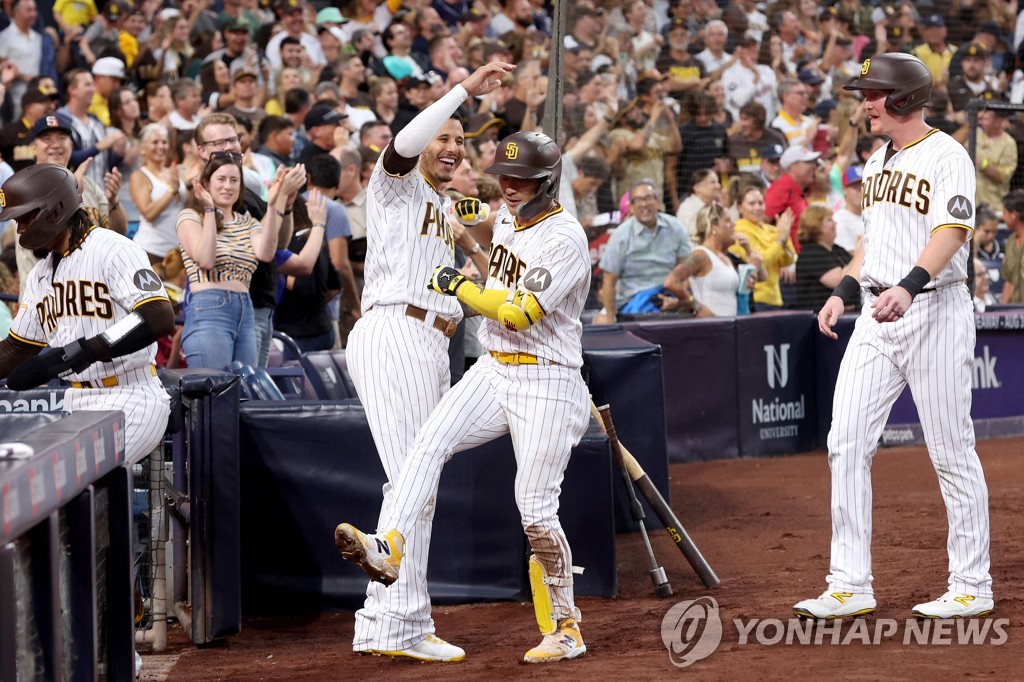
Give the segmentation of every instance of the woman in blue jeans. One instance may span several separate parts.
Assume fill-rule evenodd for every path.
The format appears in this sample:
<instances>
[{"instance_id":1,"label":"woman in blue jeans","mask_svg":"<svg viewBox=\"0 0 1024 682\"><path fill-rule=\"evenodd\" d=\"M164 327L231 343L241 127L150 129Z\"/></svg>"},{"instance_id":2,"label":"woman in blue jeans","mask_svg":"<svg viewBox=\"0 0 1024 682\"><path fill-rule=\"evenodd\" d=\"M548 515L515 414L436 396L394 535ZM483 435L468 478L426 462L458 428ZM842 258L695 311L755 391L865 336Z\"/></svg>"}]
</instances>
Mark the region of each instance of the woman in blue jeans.
<instances>
[{"instance_id":1,"label":"woman in blue jeans","mask_svg":"<svg viewBox=\"0 0 1024 682\"><path fill-rule=\"evenodd\" d=\"M223 369L236 360L251 366L257 365L257 351L252 304L248 293L251 277L258 261L269 262L275 255L278 229L305 175L301 166L280 171L268 191L268 219L262 224L246 213L241 213L243 186L241 154L233 152L216 152L209 158L194 186L194 195L178 216L176 226L189 289L182 345L189 367Z\"/></svg>"}]
</instances>

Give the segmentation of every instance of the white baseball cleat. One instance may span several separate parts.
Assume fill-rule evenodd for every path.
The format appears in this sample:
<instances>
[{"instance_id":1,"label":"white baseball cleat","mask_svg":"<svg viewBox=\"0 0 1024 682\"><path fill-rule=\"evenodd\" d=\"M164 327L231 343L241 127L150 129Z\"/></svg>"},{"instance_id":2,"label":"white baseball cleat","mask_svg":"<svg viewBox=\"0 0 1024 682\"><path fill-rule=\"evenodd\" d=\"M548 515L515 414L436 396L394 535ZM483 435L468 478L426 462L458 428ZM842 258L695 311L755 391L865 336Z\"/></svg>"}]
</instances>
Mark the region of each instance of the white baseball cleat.
<instances>
[{"instance_id":1,"label":"white baseball cleat","mask_svg":"<svg viewBox=\"0 0 1024 682\"><path fill-rule=\"evenodd\" d=\"M937 599L926 603L916 605L912 612L915 617L933 619L967 618L987 615L994 610L994 602L992 598L977 597L967 594L949 591Z\"/></svg>"},{"instance_id":2,"label":"white baseball cleat","mask_svg":"<svg viewBox=\"0 0 1024 682\"><path fill-rule=\"evenodd\" d=\"M554 633L544 636L540 644L526 653L524 657L524 663L545 663L573 659L586 653L586 647L583 641L576 618L566 618L559 621L559 627Z\"/></svg>"},{"instance_id":3,"label":"white baseball cleat","mask_svg":"<svg viewBox=\"0 0 1024 682\"><path fill-rule=\"evenodd\" d=\"M432 633L411 648L400 650L382 650L372 649L359 652L376 656L385 656L397 658L409 658L424 662L461 662L465 657L464 650L445 641Z\"/></svg>"},{"instance_id":4,"label":"white baseball cleat","mask_svg":"<svg viewBox=\"0 0 1024 682\"><path fill-rule=\"evenodd\" d=\"M872 594L862 593L855 593L838 590L827 590L818 597L801 601L793 606L793 611L795 615L802 618L821 619L831 620L837 618L866 615L873 612L876 606L876 601Z\"/></svg>"},{"instance_id":5,"label":"white baseball cleat","mask_svg":"<svg viewBox=\"0 0 1024 682\"><path fill-rule=\"evenodd\" d=\"M372 580L388 586L395 582L398 578L400 562L404 554L404 539L397 530L391 530L381 535L366 535L350 524L342 523L335 530L335 544L344 558L358 565L369 575Z\"/></svg>"}]
</instances>

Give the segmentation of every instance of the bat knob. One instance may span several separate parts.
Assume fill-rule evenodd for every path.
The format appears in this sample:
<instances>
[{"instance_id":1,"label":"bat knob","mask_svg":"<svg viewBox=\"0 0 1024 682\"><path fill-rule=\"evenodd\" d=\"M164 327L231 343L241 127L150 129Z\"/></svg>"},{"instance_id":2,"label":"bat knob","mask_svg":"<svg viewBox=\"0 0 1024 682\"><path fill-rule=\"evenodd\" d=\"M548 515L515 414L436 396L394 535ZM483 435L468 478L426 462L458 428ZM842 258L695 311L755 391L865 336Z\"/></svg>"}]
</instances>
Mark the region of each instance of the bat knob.
<instances>
[{"instance_id":1,"label":"bat knob","mask_svg":"<svg viewBox=\"0 0 1024 682\"><path fill-rule=\"evenodd\" d=\"M656 594L660 597L667 597L672 596L672 589L667 579L665 571L662 567L658 567L649 571L652 582L656 589Z\"/></svg>"}]
</instances>

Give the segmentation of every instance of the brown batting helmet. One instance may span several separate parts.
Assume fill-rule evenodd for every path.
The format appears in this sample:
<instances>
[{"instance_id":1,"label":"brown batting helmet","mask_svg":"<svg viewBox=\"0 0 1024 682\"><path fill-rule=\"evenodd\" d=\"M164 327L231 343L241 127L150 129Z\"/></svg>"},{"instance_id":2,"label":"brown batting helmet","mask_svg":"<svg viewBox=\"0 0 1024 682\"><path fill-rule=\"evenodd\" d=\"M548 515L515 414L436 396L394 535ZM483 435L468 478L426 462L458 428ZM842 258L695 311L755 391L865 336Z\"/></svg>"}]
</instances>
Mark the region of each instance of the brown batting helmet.
<instances>
[{"instance_id":1,"label":"brown batting helmet","mask_svg":"<svg viewBox=\"0 0 1024 682\"><path fill-rule=\"evenodd\" d=\"M561 172L561 153L555 142L545 134L537 132L518 132L504 138L499 144L495 154L495 162L484 171L489 174L525 179L539 179L540 183L535 196L518 207L518 216L525 220L531 220L545 210L557 196Z\"/></svg>"},{"instance_id":2,"label":"brown batting helmet","mask_svg":"<svg viewBox=\"0 0 1024 682\"><path fill-rule=\"evenodd\" d=\"M30 220L18 222L19 243L25 248L33 250L42 248L67 228L69 220L83 204L75 176L65 167L52 164L36 164L17 172L0 186L0 220L17 220L29 216Z\"/></svg>"},{"instance_id":3,"label":"brown batting helmet","mask_svg":"<svg viewBox=\"0 0 1024 682\"><path fill-rule=\"evenodd\" d=\"M865 60L862 66L860 76L843 86L845 90L875 90L890 91L884 103L886 110L893 114L902 116L924 108L928 103L931 97L933 82L931 73L921 60L909 54L901 53L884 53Z\"/></svg>"}]
</instances>

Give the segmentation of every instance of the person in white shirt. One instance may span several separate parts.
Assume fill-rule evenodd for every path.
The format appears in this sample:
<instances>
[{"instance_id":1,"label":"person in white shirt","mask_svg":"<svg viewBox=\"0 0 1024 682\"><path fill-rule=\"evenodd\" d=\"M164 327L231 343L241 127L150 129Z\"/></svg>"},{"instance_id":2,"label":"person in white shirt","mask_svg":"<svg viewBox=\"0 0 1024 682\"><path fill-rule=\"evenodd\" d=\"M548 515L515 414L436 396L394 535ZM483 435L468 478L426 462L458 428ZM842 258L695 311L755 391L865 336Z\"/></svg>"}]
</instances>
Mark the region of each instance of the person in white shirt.
<instances>
[{"instance_id":1,"label":"person in white shirt","mask_svg":"<svg viewBox=\"0 0 1024 682\"><path fill-rule=\"evenodd\" d=\"M735 62L723 72L721 80L726 92L725 107L732 115L734 120L738 120L741 108L749 102L756 101L765 108L767 119L774 119L778 106L776 92L777 80L773 69L768 65L756 63L760 44L745 34L738 42L734 50Z\"/></svg>"},{"instance_id":2,"label":"person in white shirt","mask_svg":"<svg viewBox=\"0 0 1024 682\"><path fill-rule=\"evenodd\" d=\"M695 56L704 64L709 78L714 79L730 64L733 56L724 50L728 37L728 28L724 22L716 19L709 22L704 30L704 40L705 48Z\"/></svg>"},{"instance_id":3,"label":"person in white shirt","mask_svg":"<svg viewBox=\"0 0 1024 682\"><path fill-rule=\"evenodd\" d=\"M855 250L858 238L863 235L864 227L862 215L861 196L863 167L859 165L849 166L843 175L843 192L845 200L845 206L834 213L834 218L836 225L836 233L835 244L845 249L851 253Z\"/></svg>"},{"instance_id":4,"label":"person in white shirt","mask_svg":"<svg viewBox=\"0 0 1024 682\"><path fill-rule=\"evenodd\" d=\"M306 50L311 66L317 68L325 66L326 62L319 39L313 34L306 32L306 25L303 7L300 0L283 0L282 7L281 25L285 29L273 36L268 43L265 52L268 61L275 71L280 70L282 66L280 47L284 38L289 36L298 40Z\"/></svg>"}]
</instances>

